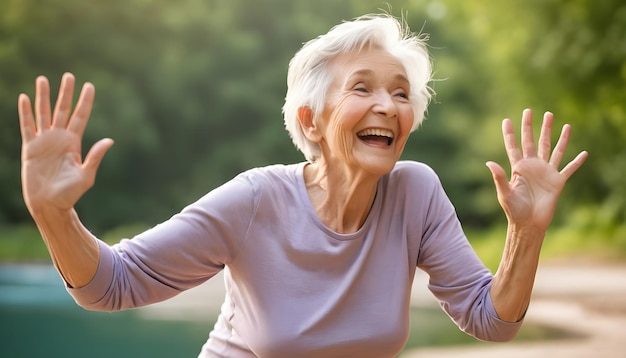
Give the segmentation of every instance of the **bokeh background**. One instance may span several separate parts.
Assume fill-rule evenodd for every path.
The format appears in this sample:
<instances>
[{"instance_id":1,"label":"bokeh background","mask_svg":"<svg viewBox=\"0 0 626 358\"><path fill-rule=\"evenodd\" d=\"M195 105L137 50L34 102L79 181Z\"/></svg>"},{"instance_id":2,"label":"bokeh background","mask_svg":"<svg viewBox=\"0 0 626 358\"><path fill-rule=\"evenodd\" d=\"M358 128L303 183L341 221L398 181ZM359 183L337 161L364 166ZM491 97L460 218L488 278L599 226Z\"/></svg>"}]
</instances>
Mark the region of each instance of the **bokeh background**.
<instances>
[{"instance_id":1,"label":"bokeh background","mask_svg":"<svg viewBox=\"0 0 626 358\"><path fill-rule=\"evenodd\" d=\"M96 85L96 104L85 136L84 151L99 138L112 137L116 142L103 161L95 185L76 206L86 226L111 244L164 220L210 190L250 167L302 161L283 127L281 109L286 89L287 64L302 43L327 31L331 26L363 14L385 11L405 18L415 32L427 33L436 79L431 85L436 94L421 128L411 136L403 158L427 163L437 171L475 248L490 267L495 268L503 243L504 220L485 161L494 160L507 165L501 137L501 119L508 117L519 123L523 108L533 108L537 122L545 110L554 112L556 125L572 124L573 132L566 161L584 149L591 153L586 164L568 182L544 250L544 258L590 257L596 260L626 262L626 4L621 0L522 0L508 1L402 0L314 0L115 0L101 1L69 0L3 0L0 4L0 263L0 302L28 302L26 296L12 296L10 287L32 280L63 288L58 276L47 273L51 262L23 203L20 188L20 140L16 107L18 93L34 94L34 80L39 74L49 76L54 97L63 72L74 72L78 83L89 81ZM37 342L42 333L13 338L17 322L26 321L25 332L37 325L50 325L49 331L55 331L55 318L38 313L29 318L17 315L15 306L3 306L0 351ZM150 345L180 328L169 327L146 336ZM211 325L205 322L195 334L203 341ZM66 345L75 332L50 339ZM46 356L70 356L55 349L49 347ZM96 320L84 327L102 327L107 319ZM28 304L21 313L39 311ZM59 325L77 327L73 322Z\"/></svg>"}]
</instances>

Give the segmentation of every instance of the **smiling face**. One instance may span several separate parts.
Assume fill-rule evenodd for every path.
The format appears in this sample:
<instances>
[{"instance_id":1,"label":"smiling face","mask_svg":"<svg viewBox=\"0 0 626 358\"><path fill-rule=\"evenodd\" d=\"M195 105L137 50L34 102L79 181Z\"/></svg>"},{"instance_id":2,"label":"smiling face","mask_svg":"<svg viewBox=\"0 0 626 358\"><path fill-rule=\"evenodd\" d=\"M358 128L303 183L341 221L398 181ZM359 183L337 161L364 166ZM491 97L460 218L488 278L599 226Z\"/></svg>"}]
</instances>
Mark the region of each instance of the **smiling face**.
<instances>
[{"instance_id":1,"label":"smiling face","mask_svg":"<svg viewBox=\"0 0 626 358\"><path fill-rule=\"evenodd\" d=\"M403 66L392 56L382 49L372 48L361 52L347 54L334 59L329 68L333 77L327 96L325 109L315 125L317 136L312 139L320 145L323 160L330 166L342 166L352 171L356 170L379 176L390 172L402 153L413 123L413 109L408 99L410 88Z\"/></svg>"}]
</instances>

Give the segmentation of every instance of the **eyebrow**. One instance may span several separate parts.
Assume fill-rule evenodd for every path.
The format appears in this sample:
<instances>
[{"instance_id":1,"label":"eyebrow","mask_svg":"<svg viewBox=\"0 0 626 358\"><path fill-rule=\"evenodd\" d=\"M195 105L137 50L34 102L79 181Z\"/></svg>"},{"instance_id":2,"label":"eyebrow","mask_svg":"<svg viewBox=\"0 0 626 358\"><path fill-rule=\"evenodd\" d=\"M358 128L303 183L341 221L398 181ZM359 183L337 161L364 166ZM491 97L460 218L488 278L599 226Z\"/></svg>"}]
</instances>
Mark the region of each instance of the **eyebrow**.
<instances>
[{"instance_id":1,"label":"eyebrow","mask_svg":"<svg viewBox=\"0 0 626 358\"><path fill-rule=\"evenodd\" d=\"M375 72L369 69L362 69L354 72L350 74L348 78L349 80L355 77L373 77ZM402 74L399 73L394 76L394 82L403 82L409 84L410 84L410 82L407 77Z\"/></svg>"}]
</instances>

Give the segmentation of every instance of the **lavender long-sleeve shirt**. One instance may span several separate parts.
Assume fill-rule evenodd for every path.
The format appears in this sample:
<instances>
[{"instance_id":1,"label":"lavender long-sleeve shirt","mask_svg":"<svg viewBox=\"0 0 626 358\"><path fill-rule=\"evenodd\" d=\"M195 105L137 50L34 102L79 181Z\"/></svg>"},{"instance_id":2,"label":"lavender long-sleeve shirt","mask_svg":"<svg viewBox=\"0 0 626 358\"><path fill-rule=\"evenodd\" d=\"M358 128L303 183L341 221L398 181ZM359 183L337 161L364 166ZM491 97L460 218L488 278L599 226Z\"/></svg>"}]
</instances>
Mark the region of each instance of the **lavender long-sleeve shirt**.
<instances>
[{"instance_id":1,"label":"lavender long-sleeve shirt","mask_svg":"<svg viewBox=\"0 0 626 358\"><path fill-rule=\"evenodd\" d=\"M418 266L430 276L428 287L441 303L442 307L462 330L483 340L497 341L508 340L515 336L522 322L508 323L498 319L489 294L493 277L476 256L464 235L454 210L437 177L430 168L418 162L398 162L392 172L380 179L372 208L363 226L355 233L339 234L327 228L317 217L307 194L303 177L304 164L278 165L250 170L212 191L167 221L135 237L110 247L101 242L101 257L97 273L91 283L81 289L68 289L77 302L85 308L99 310L116 310L137 307L164 300L205 281L225 269L226 297L217 323L199 357L394 357L402 350L409 333L409 300L414 273Z\"/></svg>"}]
</instances>

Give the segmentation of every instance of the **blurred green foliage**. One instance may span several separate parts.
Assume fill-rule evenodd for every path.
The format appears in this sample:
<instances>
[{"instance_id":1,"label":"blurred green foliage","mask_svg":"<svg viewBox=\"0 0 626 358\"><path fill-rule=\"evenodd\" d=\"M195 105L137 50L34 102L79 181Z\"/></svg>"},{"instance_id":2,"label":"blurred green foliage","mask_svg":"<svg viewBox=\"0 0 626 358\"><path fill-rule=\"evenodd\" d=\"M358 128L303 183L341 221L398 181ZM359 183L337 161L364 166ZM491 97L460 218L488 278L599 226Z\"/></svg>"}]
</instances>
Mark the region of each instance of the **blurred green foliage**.
<instances>
[{"instance_id":1,"label":"blurred green foliage","mask_svg":"<svg viewBox=\"0 0 626 358\"><path fill-rule=\"evenodd\" d=\"M41 238L37 229L34 225L22 224L9 227L0 227L0 262L23 262L32 261L50 263L52 262L46 247Z\"/></svg>"},{"instance_id":2,"label":"blurred green foliage","mask_svg":"<svg viewBox=\"0 0 626 358\"><path fill-rule=\"evenodd\" d=\"M20 91L34 96L34 80L37 75L48 75L54 91L64 71L74 72L78 82L91 81L97 88L96 103L85 137L85 150L98 139L109 136L117 141L103 161L95 185L77 205L83 221L99 235L117 227L151 226L165 219L205 193L247 168L275 163L290 163L302 160L283 127L281 109L285 92L288 61L304 42L323 33L341 21L382 9L398 16L404 15L414 32L427 32L437 80L432 85L437 94L421 129L411 137L403 157L428 163L438 172L463 221L468 227L483 228L504 220L485 161L494 160L507 164L500 133L500 120L508 116L518 123L523 108L532 107L538 122L543 111L554 111L557 126L568 122L574 126L567 162L582 148L590 151L588 162L571 180L564 192L556 225L573 224L574 206L601 213L603 222L623 241L624 231L618 228L626 222L626 126L626 3L620 0L533 0L508 2L436 0L361 1L245 0L111 0L103 3L74 0L4 0L0 7L0 227L31 223L21 197L19 172L20 144L16 104Z\"/></svg>"}]
</instances>

